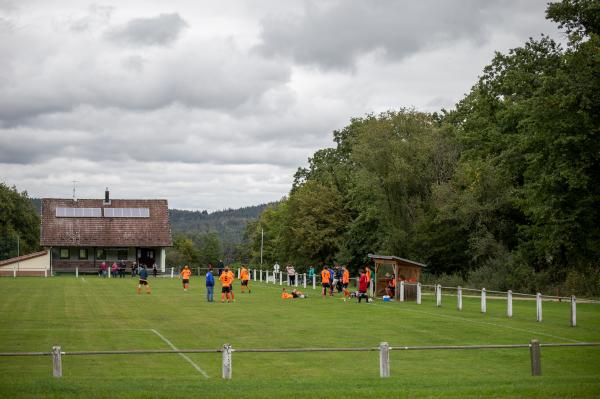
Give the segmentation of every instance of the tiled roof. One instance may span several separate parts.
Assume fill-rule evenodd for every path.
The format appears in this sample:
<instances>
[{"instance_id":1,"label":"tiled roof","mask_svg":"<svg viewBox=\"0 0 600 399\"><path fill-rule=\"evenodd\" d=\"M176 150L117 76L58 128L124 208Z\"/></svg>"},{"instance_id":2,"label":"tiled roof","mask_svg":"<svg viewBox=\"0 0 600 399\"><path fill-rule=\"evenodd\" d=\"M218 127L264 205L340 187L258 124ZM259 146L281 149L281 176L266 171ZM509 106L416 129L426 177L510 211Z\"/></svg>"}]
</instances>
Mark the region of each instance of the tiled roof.
<instances>
[{"instance_id":1,"label":"tiled roof","mask_svg":"<svg viewBox=\"0 0 600 399\"><path fill-rule=\"evenodd\" d=\"M110 205L104 205L102 199L79 199L75 202L71 199L56 199L44 198L42 202L41 235L41 245L46 247L53 246L86 246L109 247L143 246L152 247L164 247L171 246L172 242L167 200L134 200L112 199ZM150 218L121 218L99 217L56 217L56 207L77 208L149 208Z\"/></svg>"},{"instance_id":2,"label":"tiled roof","mask_svg":"<svg viewBox=\"0 0 600 399\"><path fill-rule=\"evenodd\" d=\"M29 254L11 258L0 261L0 266L4 266L16 263L30 259L37 257L43 256L47 254L46 250L42 251L41 251Z\"/></svg>"}]
</instances>

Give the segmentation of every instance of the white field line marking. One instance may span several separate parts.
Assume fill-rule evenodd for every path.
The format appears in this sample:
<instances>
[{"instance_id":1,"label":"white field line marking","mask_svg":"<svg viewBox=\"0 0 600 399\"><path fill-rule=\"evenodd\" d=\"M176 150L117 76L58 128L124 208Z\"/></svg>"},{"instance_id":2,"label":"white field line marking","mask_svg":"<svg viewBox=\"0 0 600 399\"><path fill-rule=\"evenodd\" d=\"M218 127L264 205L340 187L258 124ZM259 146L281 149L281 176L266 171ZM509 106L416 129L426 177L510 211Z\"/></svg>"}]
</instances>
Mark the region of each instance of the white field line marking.
<instances>
[{"instance_id":1,"label":"white field line marking","mask_svg":"<svg viewBox=\"0 0 600 399\"><path fill-rule=\"evenodd\" d=\"M187 361L200 373L206 378L208 379L209 377L205 371L201 368L194 362L185 354L183 353L179 353L179 355ZM156 330L154 329L149 329L158 336L174 350L178 350L171 342Z\"/></svg>"},{"instance_id":2,"label":"white field line marking","mask_svg":"<svg viewBox=\"0 0 600 399\"><path fill-rule=\"evenodd\" d=\"M87 283L87 282L84 277L81 277L81 281Z\"/></svg>"}]
</instances>

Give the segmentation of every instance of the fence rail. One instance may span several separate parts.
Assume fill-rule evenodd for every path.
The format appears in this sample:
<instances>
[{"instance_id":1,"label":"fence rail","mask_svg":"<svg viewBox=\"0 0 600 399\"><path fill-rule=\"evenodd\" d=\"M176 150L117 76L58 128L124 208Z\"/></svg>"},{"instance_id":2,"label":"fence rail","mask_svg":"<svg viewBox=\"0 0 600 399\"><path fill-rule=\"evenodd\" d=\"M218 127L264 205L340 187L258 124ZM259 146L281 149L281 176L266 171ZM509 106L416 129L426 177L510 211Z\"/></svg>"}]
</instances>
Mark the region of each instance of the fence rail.
<instances>
[{"instance_id":1,"label":"fence rail","mask_svg":"<svg viewBox=\"0 0 600 399\"><path fill-rule=\"evenodd\" d=\"M155 350L148 349L140 350L112 350L90 351L62 351L60 346L54 346L50 352L0 352L0 357L52 356L53 368L53 376L57 378L62 377L62 356L128 355L142 355L197 353L222 353L222 378L231 380L233 371L232 358L232 353L292 353L337 352L379 352L380 368L380 378L386 378L390 376L389 351L454 350L488 350L511 349L530 349L531 372L532 376L541 376L541 348L545 347L552 348L577 347L600 347L600 342L572 343L541 343L535 339L526 344L496 344L474 345L439 345L417 346L391 346L386 342L381 342L378 347L332 348L241 348L237 349L228 344L224 344L221 348L207 349L189 349Z\"/></svg>"}]
</instances>

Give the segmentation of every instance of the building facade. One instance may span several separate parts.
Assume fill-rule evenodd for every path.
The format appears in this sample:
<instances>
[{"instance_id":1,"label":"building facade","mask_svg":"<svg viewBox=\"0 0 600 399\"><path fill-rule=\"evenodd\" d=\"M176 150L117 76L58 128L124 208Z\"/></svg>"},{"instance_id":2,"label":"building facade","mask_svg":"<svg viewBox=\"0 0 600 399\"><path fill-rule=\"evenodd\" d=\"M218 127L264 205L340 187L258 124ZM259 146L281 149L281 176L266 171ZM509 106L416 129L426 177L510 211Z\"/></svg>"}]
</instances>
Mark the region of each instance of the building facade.
<instances>
[{"instance_id":1,"label":"building facade","mask_svg":"<svg viewBox=\"0 0 600 399\"><path fill-rule=\"evenodd\" d=\"M130 268L134 262L152 267L155 263L160 270L165 271L166 248L172 246L172 241L167 200L150 200L110 199L107 191L104 199L62 199L42 198L41 245L50 252L51 271L71 271L78 267L80 271L96 271L102 263L124 262Z\"/></svg>"}]
</instances>

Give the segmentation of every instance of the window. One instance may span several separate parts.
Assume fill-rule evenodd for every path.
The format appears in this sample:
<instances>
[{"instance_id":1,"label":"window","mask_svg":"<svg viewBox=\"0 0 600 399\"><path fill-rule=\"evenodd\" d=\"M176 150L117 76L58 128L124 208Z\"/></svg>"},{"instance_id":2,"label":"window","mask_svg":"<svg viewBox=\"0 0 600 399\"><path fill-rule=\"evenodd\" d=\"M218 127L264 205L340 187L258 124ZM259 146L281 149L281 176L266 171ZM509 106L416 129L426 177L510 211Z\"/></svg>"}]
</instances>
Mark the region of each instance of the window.
<instances>
[{"instance_id":1,"label":"window","mask_svg":"<svg viewBox=\"0 0 600 399\"><path fill-rule=\"evenodd\" d=\"M60 251L60 259L69 259L70 257L70 253L69 248L61 248Z\"/></svg>"},{"instance_id":2,"label":"window","mask_svg":"<svg viewBox=\"0 0 600 399\"><path fill-rule=\"evenodd\" d=\"M82 260L87 260L88 258L88 249L84 248L80 248L79 251L79 259Z\"/></svg>"},{"instance_id":3,"label":"window","mask_svg":"<svg viewBox=\"0 0 600 399\"><path fill-rule=\"evenodd\" d=\"M101 208L75 208L57 207L55 211L56 213L56 217L101 217Z\"/></svg>"},{"instance_id":4,"label":"window","mask_svg":"<svg viewBox=\"0 0 600 399\"><path fill-rule=\"evenodd\" d=\"M118 249L117 252L117 256L118 260L127 260L128 258L128 249Z\"/></svg>"},{"instance_id":5,"label":"window","mask_svg":"<svg viewBox=\"0 0 600 399\"><path fill-rule=\"evenodd\" d=\"M137 218L149 218L149 208L104 208L104 217L113 217L118 218L122 217Z\"/></svg>"},{"instance_id":6,"label":"window","mask_svg":"<svg viewBox=\"0 0 600 399\"><path fill-rule=\"evenodd\" d=\"M99 260L106 260L106 250L104 249L97 249L96 252L96 259Z\"/></svg>"}]
</instances>

